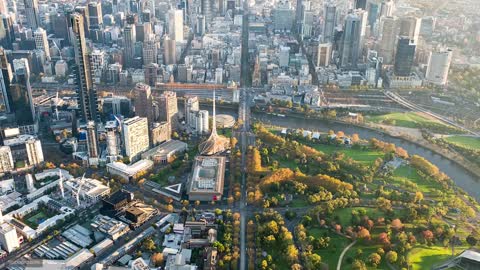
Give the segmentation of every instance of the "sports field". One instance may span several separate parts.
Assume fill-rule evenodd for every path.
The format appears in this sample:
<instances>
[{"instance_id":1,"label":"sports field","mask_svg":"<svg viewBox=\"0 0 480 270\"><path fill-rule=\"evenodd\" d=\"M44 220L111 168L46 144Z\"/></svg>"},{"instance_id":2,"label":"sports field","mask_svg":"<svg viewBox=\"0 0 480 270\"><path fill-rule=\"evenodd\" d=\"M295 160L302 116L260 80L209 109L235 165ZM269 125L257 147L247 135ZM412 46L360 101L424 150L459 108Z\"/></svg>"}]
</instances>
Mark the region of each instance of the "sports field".
<instances>
[{"instance_id":1,"label":"sports field","mask_svg":"<svg viewBox=\"0 0 480 270\"><path fill-rule=\"evenodd\" d=\"M445 138L446 141L468 149L475 150L480 150L480 138L463 136L451 136Z\"/></svg>"}]
</instances>

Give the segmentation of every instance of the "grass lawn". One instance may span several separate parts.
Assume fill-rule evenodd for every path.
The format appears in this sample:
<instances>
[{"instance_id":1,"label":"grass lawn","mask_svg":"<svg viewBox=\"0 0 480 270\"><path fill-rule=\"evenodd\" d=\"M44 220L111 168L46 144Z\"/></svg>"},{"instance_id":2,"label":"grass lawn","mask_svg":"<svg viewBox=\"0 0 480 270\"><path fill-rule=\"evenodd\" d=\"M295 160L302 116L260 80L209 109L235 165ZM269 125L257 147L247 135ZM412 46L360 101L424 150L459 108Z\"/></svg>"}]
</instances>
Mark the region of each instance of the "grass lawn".
<instances>
[{"instance_id":1,"label":"grass lawn","mask_svg":"<svg viewBox=\"0 0 480 270\"><path fill-rule=\"evenodd\" d=\"M394 171L392 178L394 182L392 183L404 189L409 189L405 182L410 181L417 184L418 190L424 193L429 193L438 188L433 182L428 181L423 178L418 174L416 169L415 169L409 165L401 166ZM414 190L410 190L411 192L416 191Z\"/></svg>"},{"instance_id":2,"label":"grass lawn","mask_svg":"<svg viewBox=\"0 0 480 270\"><path fill-rule=\"evenodd\" d=\"M341 253L346 246L350 244L350 240L325 229L318 228L317 226L313 228L308 228L308 234L314 236L315 238L322 237L326 234L331 239L329 247L325 249L315 250L315 253L321 256L323 262L329 265L329 269L336 269L337 263Z\"/></svg>"},{"instance_id":3,"label":"grass lawn","mask_svg":"<svg viewBox=\"0 0 480 270\"><path fill-rule=\"evenodd\" d=\"M352 269L351 264L347 263L347 258L355 258L357 250L361 249L363 253L362 254L360 258L366 263L369 255L378 251L376 250L382 246L374 243L361 243L359 242L356 244L348 250L343 259L342 266L342 270L347 270ZM389 270L389 269L383 256L381 262L376 268L375 268L370 265L367 262L367 269L375 269Z\"/></svg>"},{"instance_id":4,"label":"grass lawn","mask_svg":"<svg viewBox=\"0 0 480 270\"><path fill-rule=\"evenodd\" d=\"M41 210L39 210L33 215L28 217L24 220L25 224L29 226L33 229L34 229L38 228L39 224L40 224L49 218L51 217L45 212Z\"/></svg>"},{"instance_id":5,"label":"grass lawn","mask_svg":"<svg viewBox=\"0 0 480 270\"><path fill-rule=\"evenodd\" d=\"M345 154L345 156L350 157L354 160L367 165L373 164L376 159L380 157L383 158L385 153L378 151L372 150L368 151L364 150L351 148L343 146L330 145L324 144L314 144L310 145L317 150L322 152L326 154L331 154L334 152L341 152Z\"/></svg>"},{"instance_id":6,"label":"grass lawn","mask_svg":"<svg viewBox=\"0 0 480 270\"><path fill-rule=\"evenodd\" d=\"M445 139L446 141L468 149L476 150L480 150L480 138L471 137L459 136L453 136L449 137L446 137Z\"/></svg>"},{"instance_id":7,"label":"grass lawn","mask_svg":"<svg viewBox=\"0 0 480 270\"><path fill-rule=\"evenodd\" d=\"M412 112L406 113L392 113L383 115L371 116L366 117L367 121L382 124L387 124L401 127L414 128L418 128L418 125L422 123L430 123L434 122L437 123L441 123L436 120L428 118L416 113Z\"/></svg>"},{"instance_id":8,"label":"grass lawn","mask_svg":"<svg viewBox=\"0 0 480 270\"><path fill-rule=\"evenodd\" d=\"M412 266L413 270L429 269L433 266L439 264L444 261L451 257L451 248L446 248L437 246L433 246L419 245L412 249L409 253L409 262ZM466 249L466 247L456 247L455 251L456 255Z\"/></svg>"},{"instance_id":9,"label":"grass lawn","mask_svg":"<svg viewBox=\"0 0 480 270\"><path fill-rule=\"evenodd\" d=\"M349 207L347 208L339 209L334 212L333 216L338 216L339 220L339 222L343 227L347 226L351 224L352 210L358 210L362 209L366 211L366 215L371 219L375 220L375 219L384 215L384 213L373 208L361 207Z\"/></svg>"}]
</instances>

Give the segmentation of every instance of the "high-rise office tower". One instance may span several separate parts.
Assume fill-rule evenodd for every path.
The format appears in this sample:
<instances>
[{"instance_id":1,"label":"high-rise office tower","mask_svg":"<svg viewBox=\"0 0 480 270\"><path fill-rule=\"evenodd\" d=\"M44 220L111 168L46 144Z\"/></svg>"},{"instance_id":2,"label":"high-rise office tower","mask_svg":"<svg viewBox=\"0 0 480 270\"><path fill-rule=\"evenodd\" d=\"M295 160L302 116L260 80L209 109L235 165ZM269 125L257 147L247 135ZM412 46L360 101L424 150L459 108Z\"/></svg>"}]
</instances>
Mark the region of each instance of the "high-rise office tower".
<instances>
[{"instance_id":1,"label":"high-rise office tower","mask_svg":"<svg viewBox=\"0 0 480 270\"><path fill-rule=\"evenodd\" d=\"M69 35L68 30L69 32L68 25L68 16L62 12L58 12L58 13L52 15L51 20L51 25L53 32L57 38L63 38L65 42L69 43Z\"/></svg>"},{"instance_id":2,"label":"high-rise office tower","mask_svg":"<svg viewBox=\"0 0 480 270\"><path fill-rule=\"evenodd\" d=\"M200 107L199 106L199 101L197 96L187 96L185 100L184 113L184 117L186 121L187 124L193 127L192 124L194 125L195 121L194 112L199 111Z\"/></svg>"},{"instance_id":3,"label":"high-rise office tower","mask_svg":"<svg viewBox=\"0 0 480 270\"><path fill-rule=\"evenodd\" d=\"M183 15L183 11L181 10L169 10L168 15L168 33L170 37L176 41L181 42L184 40L184 34Z\"/></svg>"},{"instance_id":4,"label":"high-rise office tower","mask_svg":"<svg viewBox=\"0 0 480 270\"><path fill-rule=\"evenodd\" d=\"M14 22L12 16L9 14L1 14L0 31L0 32L4 34L0 36L0 44L3 48L8 49L13 49L12 45L15 40L14 30L13 26Z\"/></svg>"},{"instance_id":5,"label":"high-rise office tower","mask_svg":"<svg viewBox=\"0 0 480 270\"><path fill-rule=\"evenodd\" d=\"M330 43L322 43L318 45L318 49L317 58L315 63L317 67L326 67L330 65L330 61L332 53L332 44Z\"/></svg>"},{"instance_id":6,"label":"high-rise office tower","mask_svg":"<svg viewBox=\"0 0 480 270\"><path fill-rule=\"evenodd\" d=\"M146 39L143 45L143 62L144 66L145 66L151 63L156 63L157 61L157 43L155 39L155 35L154 34L150 34Z\"/></svg>"},{"instance_id":7,"label":"high-rise office tower","mask_svg":"<svg viewBox=\"0 0 480 270\"><path fill-rule=\"evenodd\" d=\"M36 49L43 51L47 60L51 59L50 58L50 50L46 31L42 28L37 28L34 33L34 37L35 45Z\"/></svg>"},{"instance_id":8,"label":"high-rise office tower","mask_svg":"<svg viewBox=\"0 0 480 270\"><path fill-rule=\"evenodd\" d=\"M381 41L379 44L378 51L379 55L383 58L383 64L392 64L394 57L395 45L398 33L397 20L393 17L382 17L380 23L382 27L381 36Z\"/></svg>"},{"instance_id":9,"label":"high-rise office tower","mask_svg":"<svg viewBox=\"0 0 480 270\"><path fill-rule=\"evenodd\" d=\"M3 48L0 48L0 66L1 70L0 77L0 87L2 98L1 96L1 101L2 111L9 112L11 112L9 100L10 87L13 77L11 66L8 61L7 56Z\"/></svg>"},{"instance_id":10,"label":"high-rise office tower","mask_svg":"<svg viewBox=\"0 0 480 270\"><path fill-rule=\"evenodd\" d=\"M380 12L379 17L389 17L393 16L394 11L395 7L395 2L394 4L393 0L383 0L380 5Z\"/></svg>"},{"instance_id":11,"label":"high-rise office tower","mask_svg":"<svg viewBox=\"0 0 480 270\"><path fill-rule=\"evenodd\" d=\"M420 32L421 24L421 19L416 17L410 16L408 17L400 18L399 21L400 27L399 31L399 35L407 37L415 42L415 44L418 44L418 40Z\"/></svg>"},{"instance_id":12,"label":"high-rise office tower","mask_svg":"<svg viewBox=\"0 0 480 270\"><path fill-rule=\"evenodd\" d=\"M411 75L411 71L413 66L416 46L414 41L407 37L401 37L398 39L394 67L394 75L401 77L406 77Z\"/></svg>"},{"instance_id":13,"label":"high-rise office tower","mask_svg":"<svg viewBox=\"0 0 480 270\"><path fill-rule=\"evenodd\" d=\"M167 35L166 34L163 41L164 51L164 63L167 65L176 64L176 41L172 39Z\"/></svg>"},{"instance_id":14,"label":"high-rise office tower","mask_svg":"<svg viewBox=\"0 0 480 270\"><path fill-rule=\"evenodd\" d=\"M19 241L15 227L14 227L8 223L3 223L1 224L0 225L0 243L3 249L10 253L11 252L20 247Z\"/></svg>"},{"instance_id":15,"label":"high-rise office tower","mask_svg":"<svg viewBox=\"0 0 480 270\"><path fill-rule=\"evenodd\" d=\"M368 17L368 24L370 25L370 29L373 31L377 22L377 20L379 16L379 10L380 8L378 3L372 1L367 3Z\"/></svg>"},{"instance_id":16,"label":"high-rise office tower","mask_svg":"<svg viewBox=\"0 0 480 270\"><path fill-rule=\"evenodd\" d=\"M155 63L151 63L145 66L144 74L145 78L145 83L152 87L155 87L158 79L159 65Z\"/></svg>"},{"instance_id":17,"label":"high-rise office tower","mask_svg":"<svg viewBox=\"0 0 480 270\"><path fill-rule=\"evenodd\" d=\"M333 42L336 24L337 18L337 12L335 3L331 2L327 2L324 7L324 20L323 37L323 41L326 42Z\"/></svg>"},{"instance_id":18,"label":"high-rise office tower","mask_svg":"<svg viewBox=\"0 0 480 270\"><path fill-rule=\"evenodd\" d=\"M87 124L87 145L88 155L90 159L94 158L98 158L99 156L98 142L97 138L96 123L93 121L89 121Z\"/></svg>"},{"instance_id":19,"label":"high-rise office tower","mask_svg":"<svg viewBox=\"0 0 480 270\"><path fill-rule=\"evenodd\" d=\"M363 49L363 42L365 33L366 21L366 15L365 11L361 10L356 10L355 12L347 15L345 19L345 29L343 35L343 39L341 43L340 62L340 66L344 68L356 68L360 56Z\"/></svg>"},{"instance_id":20,"label":"high-rise office tower","mask_svg":"<svg viewBox=\"0 0 480 270\"><path fill-rule=\"evenodd\" d=\"M0 0L0 14L7 14L8 10L7 5L7 0Z\"/></svg>"},{"instance_id":21,"label":"high-rise office tower","mask_svg":"<svg viewBox=\"0 0 480 270\"><path fill-rule=\"evenodd\" d=\"M294 24L295 16L295 12L293 8L292 7L290 2L286 0L281 0L276 3L276 5L272 11L273 23L274 31L279 32L289 32L291 31Z\"/></svg>"},{"instance_id":22,"label":"high-rise office tower","mask_svg":"<svg viewBox=\"0 0 480 270\"><path fill-rule=\"evenodd\" d=\"M160 100L160 121L164 121L172 123L178 112L177 101L177 97L175 92L169 91L165 91L160 97L159 102Z\"/></svg>"},{"instance_id":23,"label":"high-rise office tower","mask_svg":"<svg viewBox=\"0 0 480 270\"><path fill-rule=\"evenodd\" d=\"M212 1L210 0L201 0L201 7L202 15L205 16L206 27L208 30L208 26L209 24L212 20Z\"/></svg>"},{"instance_id":24,"label":"high-rise office tower","mask_svg":"<svg viewBox=\"0 0 480 270\"><path fill-rule=\"evenodd\" d=\"M11 151L11 148L8 146L1 146L0 149L0 173L11 172L14 168L14 163Z\"/></svg>"},{"instance_id":25,"label":"high-rise office tower","mask_svg":"<svg viewBox=\"0 0 480 270\"><path fill-rule=\"evenodd\" d=\"M25 13L26 17L27 24L30 28L35 29L36 29L41 26L40 17L38 6L38 1L36 0L24 0Z\"/></svg>"},{"instance_id":26,"label":"high-rise office tower","mask_svg":"<svg viewBox=\"0 0 480 270\"><path fill-rule=\"evenodd\" d=\"M142 118L137 116L132 118L131 118L124 121L122 130L123 132L123 140L125 148L125 154L131 161L135 161L139 159L142 153L149 149L149 137L148 122L147 118Z\"/></svg>"},{"instance_id":27,"label":"high-rise office tower","mask_svg":"<svg viewBox=\"0 0 480 270\"><path fill-rule=\"evenodd\" d=\"M108 121L105 126L106 132L106 141L107 145L106 149L109 156L111 156L115 157L119 155L119 142L117 134L118 127L117 126L117 122L115 121Z\"/></svg>"},{"instance_id":28,"label":"high-rise office tower","mask_svg":"<svg viewBox=\"0 0 480 270\"><path fill-rule=\"evenodd\" d=\"M89 25L90 29L100 29L103 24L103 22L102 7L100 2L90 2L88 5L88 15Z\"/></svg>"},{"instance_id":29,"label":"high-rise office tower","mask_svg":"<svg viewBox=\"0 0 480 270\"><path fill-rule=\"evenodd\" d=\"M134 101L135 109L135 115L140 117L144 117L148 119L148 123L151 124L154 122L153 109L152 102L153 102L151 93L151 89L149 85L142 83L137 83L137 84L134 90L135 96L135 103Z\"/></svg>"},{"instance_id":30,"label":"high-rise office tower","mask_svg":"<svg viewBox=\"0 0 480 270\"><path fill-rule=\"evenodd\" d=\"M313 33L314 14L311 8L311 2L309 1L303 1L302 4L302 10L300 20L298 24L297 25L299 28L299 32L303 38L307 37L311 37Z\"/></svg>"},{"instance_id":31,"label":"high-rise office tower","mask_svg":"<svg viewBox=\"0 0 480 270\"><path fill-rule=\"evenodd\" d=\"M366 10L367 6L367 0L355 0L355 9L361 9Z\"/></svg>"},{"instance_id":32,"label":"high-rise office tower","mask_svg":"<svg viewBox=\"0 0 480 270\"><path fill-rule=\"evenodd\" d=\"M136 34L136 28L134 24L127 24L124 29L124 66L129 67L133 67L134 65L135 50Z\"/></svg>"},{"instance_id":33,"label":"high-rise office tower","mask_svg":"<svg viewBox=\"0 0 480 270\"><path fill-rule=\"evenodd\" d=\"M420 30L420 34L425 37L428 37L432 35L435 29L436 23L436 17L430 16L426 16L428 17L423 17L422 20Z\"/></svg>"},{"instance_id":34,"label":"high-rise office tower","mask_svg":"<svg viewBox=\"0 0 480 270\"><path fill-rule=\"evenodd\" d=\"M451 49L436 51L431 53L429 59L428 65L426 73L426 80L431 83L437 85L442 86L447 84L447 80L451 62L453 53Z\"/></svg>"},{"instance_id":35,"label":"high-rise office tower","mask_svg":"<svg viewBox=\"0 0 480 270\"><path fill-rule=\"evenodd\" d=\"M73 67L76 72L77 78L76 78L78 98L78 104L81 114L81 118L85 124L89 121L98 121L99 117L98 98L96 90L93 84L91 73L91 66L85 39L84 19L82 15L74 12L70 17L72 37L74 47L75 59L75 66Z\"/></svg>"},{"instance_id":36,"label":"high-rise office tower","mask_svg":"<svg viewBox=\"0 0 480 270\"><path fill-rule=\"evenodd\" d=\"M302 25L300 24L302 24L303 8L304 10L303 3L304 0L296 0L296 9L295 16L296 28L296 32L299 33L301 32Z\"/></svg>"},{"instance_id":37,"label":"high-rise office tower","mask_svg":"<svg viewBox=\"0 0 480 270\"><path fill-rule=\"evenodd\" d=\"M15 59L13 63L14 65L15 76L9 88L8 98L10 106L10 111L15 113L15 117L17 124L21 126L34 124L35 120L35 111L33 99L32 94L32 89L30 83L30 72L27 59L23 58L19 59Z\"/></svg>"},{"instance_id":38,"label":"high-rise office tower","mask_svg":"<svg viewBox=\"0 0 480 270\"><path fill-rule=\"evenodd\" d=\"M195 30L195 34L201 36L205 33L206 29L206 27L205 16L201 15L197 15L196 19Z\"/></svg>"}]
</instances>

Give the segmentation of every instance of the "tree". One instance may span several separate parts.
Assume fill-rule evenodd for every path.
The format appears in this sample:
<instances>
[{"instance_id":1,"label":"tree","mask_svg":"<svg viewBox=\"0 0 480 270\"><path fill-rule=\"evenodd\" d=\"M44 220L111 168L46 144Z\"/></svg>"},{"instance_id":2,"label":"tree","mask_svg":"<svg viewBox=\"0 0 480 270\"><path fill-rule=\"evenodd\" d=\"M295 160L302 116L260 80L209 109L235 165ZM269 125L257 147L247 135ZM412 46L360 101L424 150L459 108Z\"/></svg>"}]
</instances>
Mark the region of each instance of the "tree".
<instances>
[{"instance_id":1,"label":"tree","mask_svg":"<svg viewBox=\"0 0 480 270\"><path fill-rule=\"evenodd\" d=\"M150 251L155 249L155 245L154 241L150 238L147 238L142 244L142 248L146 250L149 250Z\"/></svg>"},{"instance_id":2,"label":"tree","mask_svg":"<svg viewBox=\"0 0 480 270\"><path fill-rule=\"evenodd\" d=\"M422 192L418 191L415 194L415 198L414 200L416 203L420 203L424 198L424 196Z\"/></svg>"},{"instance_id":3,"label":"tree","mask_svg":"<svg viewBox=\"0 0 480 270\"><path fill-rule=\"evenodd\" d=\"M370 237L370 233L366 228L362 228L357 234L357 237L360 239L366 240L370 240L371 236Z\"/></svg>"},{"instance_id":4,"label":"tree","mask_svg":"<svg viewBox=\"0 0 480 270\"><path fill-rule=\"evenodd\" d=\"M391 225L391 227L397 231L401 230L404 226L400 219L397 218L397 219L392 220Z\"/></svg>"},{"instance_id":5,"label":"tree","mask_svg":"<svg viewBox=\"0 0 480 270\"><path fill-rule=\"evenodd\" d=\"M309 254L306 259L306 268L310 270L319 269L321 269L321 256L317 255L319 254L311 253L313 254Z\"/></svg>"},{"instance_id":6,"label":"tree","mask_svg":"<svg viewBox=\"0 0 480 270\"><path fill-rule=\"evenodd\" d=\"M238 140L237 138L232 136L230 139L230 146L232 149L235 148L236 144L237 146Z\"/></svg>"},{"instance_id":7,"label":"tree","mask_svg":"<svg viewBox=\"0 0 480 270\"><path fill-rule=\"evenodd\" d=\"M358 260L355 260L352 264L352 270L367 270L367 268L364 262L363 261L356 259Z\"/></svg>"},{"instance_id":8,"label":"tree","mask_svg":"<svg viewBox=\"0 0 480 270\"><path fill-rule=\"evenodd\" d=\"M287 258L289 262L294 262L298 260L298 249L294 246L296 245L291 244L287 246L286 255L287 253Z\"/></svg>"},{"instance_id":9,"label":"tree","mask_svg":"<svg viewBox=\"0 0 480 270\"><path fill-rule=\"evenodd\" d=\"M475 246L477 244L478 240L474 235L470 234L466 239L467 243L471 246Z\"/></svg>"},{"instance_id":10,"label":"tree","mask_svg":"<svg viewBox=\"0 0 480 270\"><path fill-rule=\"evenodd\" d=\"M155 267L159 267L163 264L164 260L164 258L163 253L154 253L151 258L152 261Z\"/></svg>"},{"instance_id":11,"label":"tree","mask_svg":"<svg viewBox=\"0 0 480 270\"><path fill-rule=\"evenodd\" d=\"M397 252L393 251L390 251L386 253L385 257L388 262L392 264L394 263L398 260L398 256Z\"/></svg>"},{"instance_id":12,"label":"tree","mask_svg":"<svg viewBox=\"0 0 480 270\"><path fill-rule=\"evenodd\" d=\"M368 258L368 262L373 266L376 267L380 264L381 260L381 256L377 253L374 253L370 254Z\"/></svg>"},{"instance_id":13,"label":"tree","mask_svg":"<svg viewBox=\"0 0 480 270\"><path fill-rule=\"evenodd\" d=\"M426 230L422 232L422 235L426 243L430 244L434 239L434 235L432 231L428 230Z\"/></svg>"},{"instance_id":14,"label":"tree","mask_svg":"<svg viewBox=\"0 0 480 270\"><path fill-rule=\"evenodd\" d=\"M291 266L291 270L302 270L302 266L299 264L294 264Z\"/></svg>"},{"instance_id":15,"label":"tree","mask_svg":"<svg viewBox=\"0 0 480 270\"><path fill-rule=\"evenodd\" d=\"M358 134L356 133L354 133L351 138L352 142L352 143L356 143L359 142L360 138Z\"/></svg>"}]
</instances>

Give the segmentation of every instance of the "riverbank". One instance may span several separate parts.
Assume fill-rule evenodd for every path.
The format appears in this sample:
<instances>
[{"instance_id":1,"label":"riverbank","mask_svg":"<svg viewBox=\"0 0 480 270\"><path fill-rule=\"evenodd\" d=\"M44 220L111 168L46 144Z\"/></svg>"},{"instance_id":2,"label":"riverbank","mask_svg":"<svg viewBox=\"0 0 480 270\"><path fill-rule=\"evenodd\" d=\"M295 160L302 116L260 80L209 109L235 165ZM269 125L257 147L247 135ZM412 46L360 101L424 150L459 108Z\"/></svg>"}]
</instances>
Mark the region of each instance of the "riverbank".
<instances>
[{"instance_id":1,"label":"riverbank","mask_svg":"<svg viewBox=\"0 0 480 270\"><path fill-rule=\"evenodd\" d=\"M420 137L416 136L414 137L404 133L405 132L399 132L398 129L390 129L385 126L379 127L362 123L356 123L339 119L330 119L326 118L314 117L309 116L308 118L303 114L289 113L284 116L288 117L300 119L312 119L316 120L323 121L345 125L349 125L369 130L375 132L380 133L396 138L404 140L416 145L427 149L453 162L461 167L473 175L478 179L480 179L480 167L467 160L463 157L457 153L452 152L451 150L440 148L437 146ZM417 128L416 131L410 134L422 134ZM258 113L265 113L260 111L255 111Z\"/></svg>"}]
</instances>

